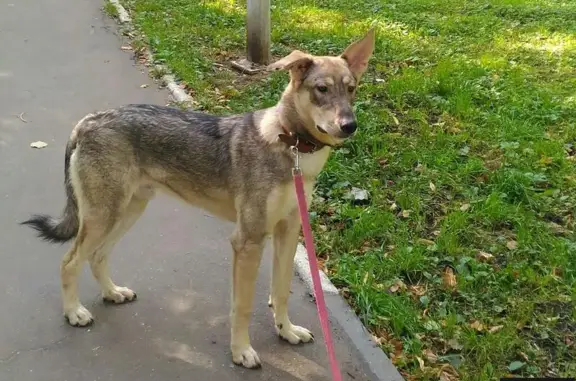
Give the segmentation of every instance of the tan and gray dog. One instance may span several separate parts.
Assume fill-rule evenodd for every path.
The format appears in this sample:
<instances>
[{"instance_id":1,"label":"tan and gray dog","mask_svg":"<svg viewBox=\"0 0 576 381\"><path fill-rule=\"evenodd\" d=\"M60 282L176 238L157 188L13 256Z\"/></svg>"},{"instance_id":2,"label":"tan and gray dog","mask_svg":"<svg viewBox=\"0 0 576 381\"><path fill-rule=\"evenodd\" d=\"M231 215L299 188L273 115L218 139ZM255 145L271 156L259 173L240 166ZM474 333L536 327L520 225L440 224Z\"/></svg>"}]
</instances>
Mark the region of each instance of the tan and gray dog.
<instances>
[{"instance_id":1,"label":"tan and gray dog","mask_svg":"<svg viewBox=\"0 0 576 381\"><path fill-rule=\"evenodd\" d=\"M296 145L301 155L300 161L307 197L311 196L317 175L322 169L332 148L353 134L357 126L352 104L360 78L366 69L375 45L375 33L372 28L363 39L352 44L338 57L314 56L297 50L269 66L269 70L289 70L290 81L277 106L240 115L222 117L154 105L129 105L87 115L73 129L65 152L65 183L67 203L61 218L57 219L44 215L36 215L24 223L39 231L42 238L55 242L75 241L61 262L61 279L64 315L72 326L86 326L93 322L92 314L81 304L78 296L77 279L84 261L88 261L105 300L120 304L136 299L134 291L117 285L111 280L107 263L109 254L115 244L133 225L142 214L157 190L164 191L180 199L237 224L231 239L233 258L231 325L231 347L233 362L249 368L257 368L262 363L250 343L248 330L252 309L255 284L265 239L272 234L274 257L269 304L273 307L276 330L279 336L293 344L312 341L311 331L291 323L287 310L294 256L301 227L291 175L295 159L290 147Z\"/></svg>"}]
</instances>

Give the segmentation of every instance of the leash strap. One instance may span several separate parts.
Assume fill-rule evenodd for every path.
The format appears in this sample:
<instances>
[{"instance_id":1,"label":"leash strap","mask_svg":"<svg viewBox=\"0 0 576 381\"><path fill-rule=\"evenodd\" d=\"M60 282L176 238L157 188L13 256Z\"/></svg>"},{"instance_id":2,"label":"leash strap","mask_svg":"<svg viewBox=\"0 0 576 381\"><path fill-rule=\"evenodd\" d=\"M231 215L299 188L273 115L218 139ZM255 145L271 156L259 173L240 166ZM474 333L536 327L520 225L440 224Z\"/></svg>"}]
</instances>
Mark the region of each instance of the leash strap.
<instances>
[{"instance_id":1,"label":"leash strap","mask_svg":"<svg viewBox=\"0 0 576 381\"><path fill-rule=\"evenodd\" d=\"M307 204L306 200L303 180L298 161L298 150L293 148L293 152L296 156L295 161L295 165L292 172L297 196L299 209L308 257L313 284L318 314L328 355L333 381L342 381L342 377L336 357L330 329L329 320L319 273L313 238L309 220Z\"/></svg>"}]
</instances>

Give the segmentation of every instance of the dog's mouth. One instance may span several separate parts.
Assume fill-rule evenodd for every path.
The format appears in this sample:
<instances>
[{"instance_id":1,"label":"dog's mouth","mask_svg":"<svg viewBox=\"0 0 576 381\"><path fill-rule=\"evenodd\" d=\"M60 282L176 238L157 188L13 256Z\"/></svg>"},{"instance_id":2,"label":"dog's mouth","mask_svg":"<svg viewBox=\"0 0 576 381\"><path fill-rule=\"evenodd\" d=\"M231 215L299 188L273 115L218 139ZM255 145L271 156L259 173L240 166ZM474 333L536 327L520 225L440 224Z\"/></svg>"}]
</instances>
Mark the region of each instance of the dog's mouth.
<instances>
[{"instance_id":1,"label":"dog's mouth","mask_svg":"<svg viewBox=\"0 0 576 381\"><path fill-rule=\"evenodd\" d=\"M317 130L322 133L327 134L329 133L324 129L321 127L317 125L316 126Z\"/></svg>"}]
</instances>

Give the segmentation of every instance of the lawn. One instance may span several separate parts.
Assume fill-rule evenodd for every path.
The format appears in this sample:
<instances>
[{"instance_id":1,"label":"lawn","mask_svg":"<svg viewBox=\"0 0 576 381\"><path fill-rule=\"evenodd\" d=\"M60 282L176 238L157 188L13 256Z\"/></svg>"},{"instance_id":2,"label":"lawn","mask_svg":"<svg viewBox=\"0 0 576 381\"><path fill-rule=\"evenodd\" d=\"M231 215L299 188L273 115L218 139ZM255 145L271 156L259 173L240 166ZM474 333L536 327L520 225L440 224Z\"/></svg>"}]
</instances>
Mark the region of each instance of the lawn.
<instances>
[{"instance_id":1,"label":"lawn","mask_svg":"<svg viewBox=\"0 0 576 381\"><path fill-rule=\"evenodd\" d=\"M407 380L493 380L512 374L526 376L576 376L576 239L575 230L576 182L576 2L569 0L287 0L272 2L273 53L276 58L298 48L315 54L338 54L351 41L362 36L372 22L377 24L378 42L370 67L359 90L356 109L360 127L356 137L334 152L320 178L311 208L318 249L329 275ZM135 40L136 47L145 44L183 80L194 98L198 109L225 115L275 104L288 79L284 73L246 77L228 69L230 59L243 55L245 36L245 3L231 0L123 0L144 36ZM353 197L352 187L369 191L369 202L360 202Z\"/></svg>"}]
</instances>

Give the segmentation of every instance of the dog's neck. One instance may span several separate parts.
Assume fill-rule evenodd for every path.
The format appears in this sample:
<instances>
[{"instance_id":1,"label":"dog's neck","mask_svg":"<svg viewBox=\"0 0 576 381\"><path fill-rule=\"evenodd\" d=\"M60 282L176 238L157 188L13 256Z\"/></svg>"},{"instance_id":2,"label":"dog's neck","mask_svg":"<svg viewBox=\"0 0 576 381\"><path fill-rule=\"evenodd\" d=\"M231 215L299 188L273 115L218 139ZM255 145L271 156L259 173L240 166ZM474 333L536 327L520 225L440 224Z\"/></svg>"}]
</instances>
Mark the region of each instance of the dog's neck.
<instances>
[{"instance_id":1,"label":"dog's neck","mask_svg":"<svg viewBox=\"0 0 576 381\"><path fill-rule=\"evenodd\" d=\"M268 131L265 131L265 138L271 142L280 142L284 144L289 148L296 147L300 153L314 153L326 147L332 147L332 146L320 140L311 134L306 126L306 122L301 118L292 100L288 97L284 96L278 104L272 109L276 120L270 120L267 127Z\"/></svg>"}]
</instances>

